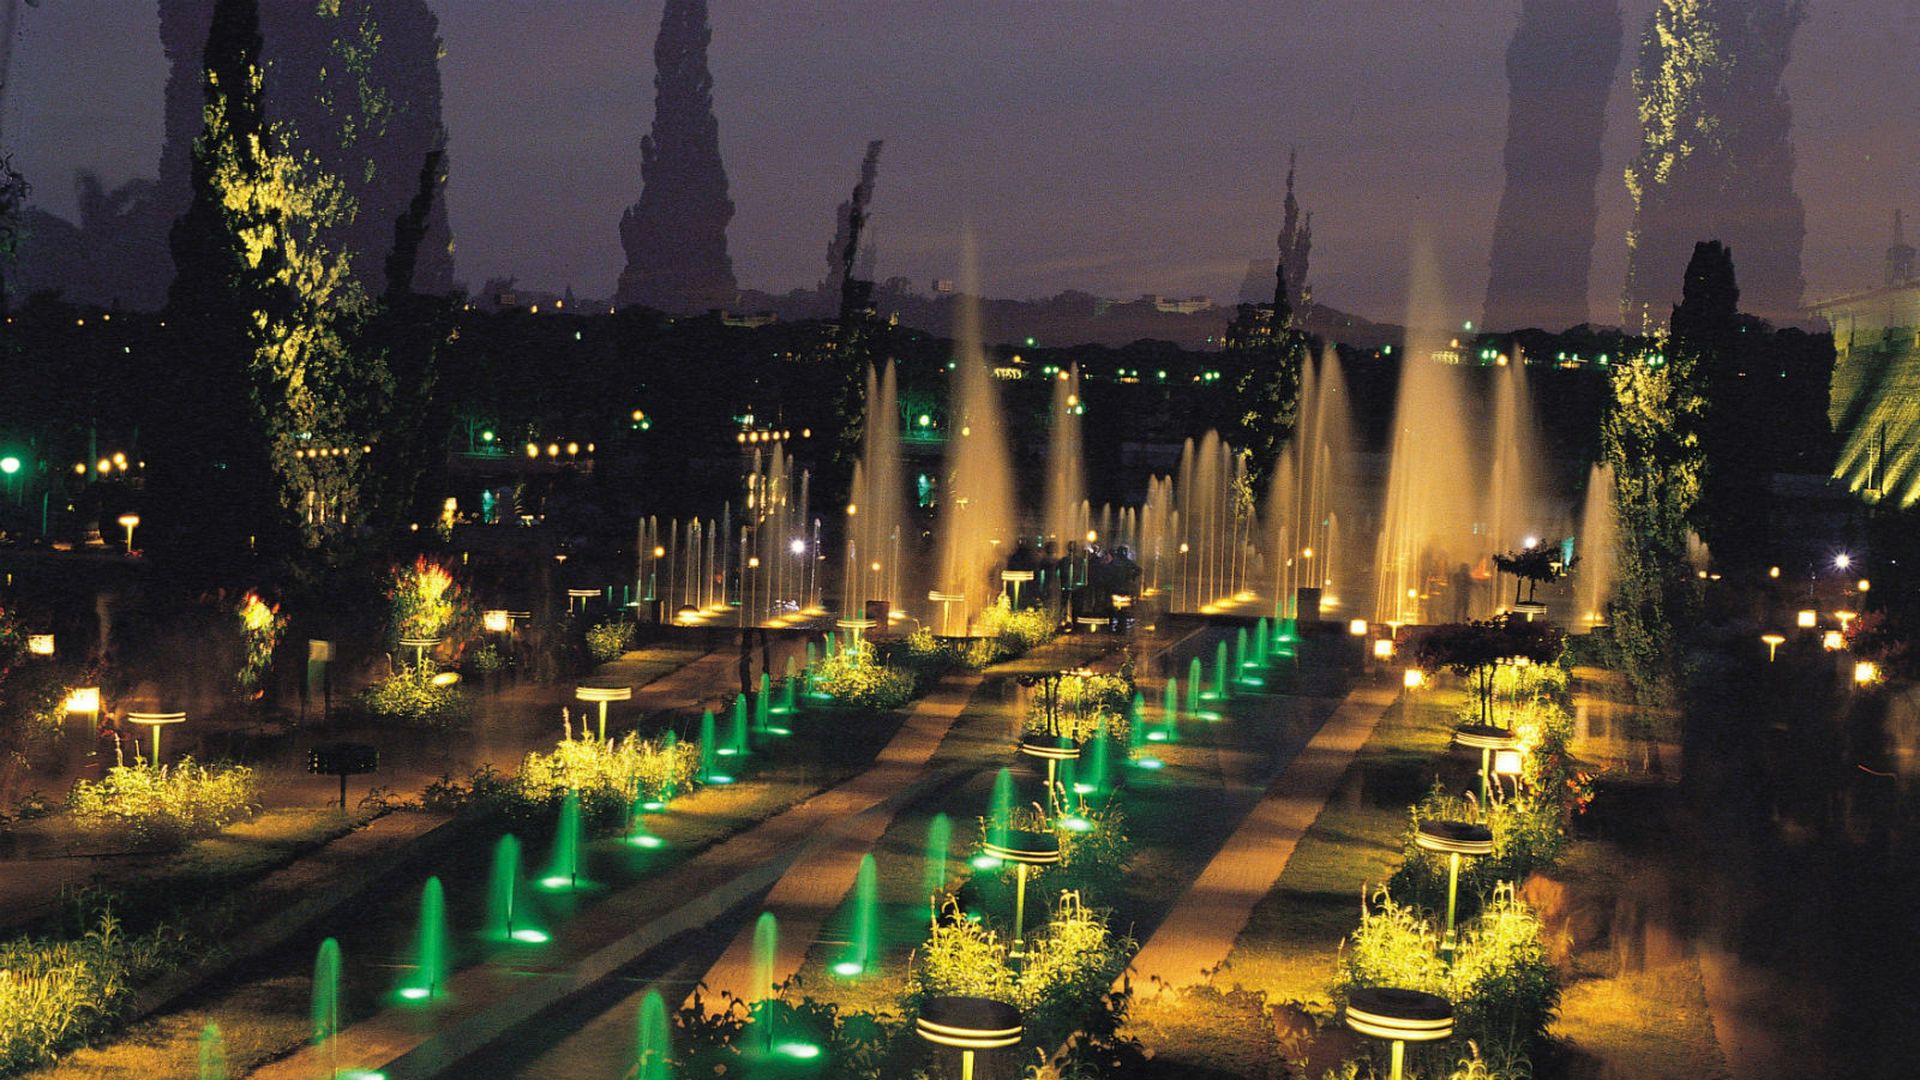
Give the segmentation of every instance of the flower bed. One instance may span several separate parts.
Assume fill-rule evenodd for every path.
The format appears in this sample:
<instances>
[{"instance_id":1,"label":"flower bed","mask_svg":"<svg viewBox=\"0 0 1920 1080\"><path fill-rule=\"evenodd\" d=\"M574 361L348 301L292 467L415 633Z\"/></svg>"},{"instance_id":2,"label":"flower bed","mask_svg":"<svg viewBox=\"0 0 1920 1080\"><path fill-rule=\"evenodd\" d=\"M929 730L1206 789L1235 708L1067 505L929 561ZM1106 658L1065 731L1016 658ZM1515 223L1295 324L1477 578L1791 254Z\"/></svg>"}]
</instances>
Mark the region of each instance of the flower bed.
<instances>
[{"instance_id":1,"label":"flower bed","mask_svg":"<svg viewBox=\"0 0 1920 1080\"><path fill-rule=\"evenodd\" d=\"M173 766L116 765L98 782L79 780L68 795L67 805L77 821L86 829L124 829L135 842L143 845L176 846L194 837L211 835L227 825L251 816L258 806L258 785L252 770L244 765L201 765L185 757Z\"/></svg>"}]
</instances>

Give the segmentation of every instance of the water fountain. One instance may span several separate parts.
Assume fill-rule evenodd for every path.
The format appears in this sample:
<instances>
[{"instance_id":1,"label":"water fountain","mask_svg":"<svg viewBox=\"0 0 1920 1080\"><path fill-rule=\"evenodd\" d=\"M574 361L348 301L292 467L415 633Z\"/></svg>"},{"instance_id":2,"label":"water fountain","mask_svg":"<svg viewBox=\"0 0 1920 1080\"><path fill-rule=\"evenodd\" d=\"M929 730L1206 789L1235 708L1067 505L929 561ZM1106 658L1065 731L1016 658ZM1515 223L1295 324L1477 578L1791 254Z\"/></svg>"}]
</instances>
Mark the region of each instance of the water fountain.
<instances>
[{"instance_id":1,"label":"water fountain","mask_svg":"<svg viewBox=\"0 0 1920 1080\"><path fill-rule=\"evenodd\" d=\"M930 922L937 914L938 897L945 891L947 866L951 845L951 821L946 813L936 813L929 823L927 833L922 892L929 897L928 915Z\"/></svg>"},{"instance_id":2,"label":"water fountain","mask_svg":"<svg viewBox=\"0 0 1920 1080\"><path fill-rule=\"evenodd\" d=\"M228 1080L229 1075L223 1036L217 1024L209 1023L203 1029L198 1041L198 1080Z\"/></svg>"},{"instance_id":3,"label":"water fountain","mask_svg":"<svg viewBox=\"0 0 1920 1080\"><path fill-rule=\"evenodd\" d=\"M1486 528L1482 557L1526 546L1526 539L1559 534L1558 523L1547 519L1539 475L1540 441L1533 418L1524 363L1510 363L1495 370L1494 416L1491 473L1483 518ZM1498 597L1490 594L1476 610L1489 611L1505 606ZM1497 586L1498 575L1491 575Z\"/></svg>"},{"instance_id":4,"label":"water fountain","mask_svg":"<svg viewBox=\"0 0 1920 1080\"><path fill-rule=\"evenodd\" d=\"M310 1043L315 1046L321 1059L329 1064L330 1072L338 1073L337 1038L340 1028L341 949L336 939L330 937L323 940L317 949L313 973L310 1006Z\"/></svg>"},{"instance_id":5,"label":"water fountain","mask_svg":"<svg viewBox=\"0 0 1920 1080\"><path fill-rule=\"evenodd\" d=\"M645 799L642 792L636 789L636 797L641 798L641 808L648 812L656 812L664 810L677 794L675 774L669 769L663 777L658 797L654 799ZM668 728L661 737L660 743L662 752L669 761L674 759L680 739L676 730Z\"/></svg>"},{"instance_id":6,"label":"water fountain","mask_svg":"<svg viewBox=\"0 0 1920 1080\"><path fill-rule=\"evenodd\" d=\"M663 847L666 842L647 828L646 815L649 808L656 809L665 808L663 803L647 801L644 792L636 791L630 802L626 833L623 839L630 846L651 850Z\"/></svg>"},{"instance_id":7,"label":"water fountain","mask_svg":"<svg viewBox=\"0 0 1920 1080\"><path fill-rule=\"evenodd\" d=\"M643 998L638 1014L636 1055L633 1069L627 1075L635 1080L672 1080L671 1057L672 1053L671 1030L664 998L657 990L649 990Z\"/></svg>"},{"instance_id":8,"label":"water fountain","mask_svg":"<svg viewBox=\"0 0 1920 1080\"><path fill-rule=\"evenodd\" d=\"M978 307L979 283L970 233L962 244L962 289L957 312L956 350L950 377L949 428L945 467L950 484L940 494L936 532L935 585L927 597L940 606L936 624L944 637L967 634L971 618L997 597L1000 590L995 571L1013 549L1015 511L1009 454L1002 428L1002 411L982 345Z\"/></svg>"},{"instance_id":9,"label":"water fountain","mask_svg":"<svg viewBox=\"0 0 1920 1080\"><path fill-rule=\"evenodd\" d=\"M874 857L870 853L863 856L858 868L855 883L849 945L843 959L833 965L834 974L844 977L858 976L868 971L874 959L877 939L877 872Z\"/></svg>"},{"instance_id":10,"label":"water fountain","mask_svg":"<svg viewBox=\"0 0 1920 1080\"><path fill-rule=\"evenodd\" d=\"M1260 527L1243 493L1247 490L1246 457L1210 430L1197 445L1190 439L1183 445L1178 474L1172 490L1175 507L1167 521L1177 540L1178 587L1173 598L1173 610L1210 614L1232 608L1256 598L1249 586L1254 570L1254 543Z\"/></svg>"},{"instance_id":11,"label":"water fountain","mask_svg":"<svg viewBox=\"0 0 1920 1080\"><path fill-rule=\"evenodd\" d=\"M1063 551L1067 541L1081 539L1092 527L1085 501L1084 454L1080 418L1084 411L1080 395L1080 375L1077 367L1059 372L1054 382L1049 421L1049 437L1043 520L1045 539Z\"/></svg>"},{"instance_id":12,"label":"water fountain","mask_svg":"<svg viewBox=\"0 0 1920 1080\"><path fill-rule=\"evenodd\" d=\"M1224 702L1230 698L1230 673L1227 643L1223 640L1216 644L1214 671L1211 692L1202 695L1218 702Z\"/></svg>"},{"instance_id":13,"label":"water fountain","mask_svg":"<svg viewBox=\"0 0 1920 1080\"><path fill-rule=\"evenodd\" d=\"M738 695L734 701L730 744L717 751L722 755L743 758L749 754L749 724L748 715L749 705L746 695Z\"/></svg>"},{"instance_id":14,"label":"water fountain","mask_svg":"<svg viewBox=\"0 0 1920 1080\"><path fill-rule=\"evenodd\" d=\"M1110 771L1111 741L1109 734L1104 729L1094 734L1086 749L1086 767L1085 778L1074 785L1073 790L1079 795L1098 794L1108 789Z\"/></svg>"},{"instance_id":15,"label":"water fountain","mask_svg":"<svg viewBox=\"0 0 1920 1080\"><path fill-rule=\"evenodd\" d=\"M791 716L797 712L797 691L799 680L797 676L797 660L791 653L785 658L784 674L780 684L781 692L780 702L771 708L773 714L783 716Z\"/></svg>"},{"instance_id":16,"label":"water fountain","mask_svg":"<svg viewBox=\"0 0 1920 1080\"><path fill-rule=\"evenodd\" d=\"M1437 266L1429 244L1416 242L1410 280L1408 328L1391 439L1386 497L1375 551L1373 621L1400 625L1454 620L1472 615L1471 601L1454 582L1464 577L1458 568L1470 568L1482 546L1475 534L1475 510L1483 503L1473 486L1470 449L1465 436L1467 413L1459 368L1433 361L1434 354L1449 351L1448 317ZM1443 589L1453 592L1445 604L1434 602Z\"/></svg>"},{"instance_id":17,"label":"water fountain","mask_svg":"<svg viewBox=\"0 0 1920 1080\"><path fill-rule=\"evenodd\" d=\"M843 615L848 619L863 619L867 600L885 600L890 610L901 606L908 596L903 555L905 528L897 375L890 361L881 368L866 372L866 419L862 456L855 468L848 509L847 552L843 592Z\"/></svg>"},{"instance_id":18,"label":"water fountain","mask_svg":"<svg viewBox=\"0 0 1920 1080\"><path fill-rule=\"evenodd\" d=\"M550 865L540 884L549 891L570 891L578 888L581 877L581 860L583 852L583 830L578 792L570 789L563 798L556 828Z\"/></svg>"},{"instance_id":19,"label":"water fountain","mask_svg":"<svg viewBox=\"0 0 1920 1080\"><path fill-rule=\"evenodd\" d=\"M548 940L548 934L530 924L519 902L521 867L521 844L515 835L505 834L496 844L489 878L487 935L491 940L541 943Z\"/></svg>"},{"instance_id":20,"label":"water fountain","mask_svg":"<svg viewBox=\"0 0 1920 1080\"><path fill-rule=\"evenodd\" d=\"M1010 768L1002 767L996 772L988 814L985 843L989 846L1001 845L1012 829L1012 810L1014 798L1014 783ZM973 859L973 865L978 869L990 870L999 867L999 861L990 855L984 854Z\"/></svg>"},{"instance_id":21,"label":"water fountain","mask_svg":"<svg viewBox=\"0 0 1920 1080\"><path fill-rule=\"evenodd\" d=\"M1257 667L1263 669L1269 665L1270 633L1269 620L1265 617L1261 617L1257 622L1254 633L1253 644L1253 664Z\"/></svg>"},{"instance_id":22,"label":"water fountain","mask_svg":"<svg viewBox=\"0 0 1920 1080\"><path fill-rule=\"evenodd\" d=\"M1578 538L1578 563L1575 569L1576 594L1578 599L1577 617L1590 627L1604 622L1614 583L1617 537L1617 527L1614 503L1614 481L1611 465L1597 463L1591 467Z\"/></svg>"},{"instance_id":23,"label":"water fountain","mask_svg":"<svg viewBox=\"0 0 1920 1080\"><path fill-rule=\"evenodd\" d=\"M715 716L711 709L703 709L700 725L699 750L699 779L704 784L726 784L732 782L732 777L721 773L715 767L717 749Z\"/></svg>"},{"instance_id":24,"label":"water fountain","mask_svg":"<svg viewBox=\"0 0 1920 1080\"><path fill-rule=\"evenodd\" d=\"M1188 717L1196 718L1201 709L1203 691L1202 660L1196 655L1189 660L1186 685L1185 712ZM1169 688L1177 688L1176 680L1169 678ZM1170 709L1169 712L1178 711Z\"/></svg>"},{"instance_id":25,"label":"water fountain","mask_svg":"<svg viewBox=\"0 0 1920 1080\"><path fill-rule=\"evenodd\" d=\"M1319 618L1320 611L1296 611L1300 589L1330 589L1343 562L1336 523L1348 511L1348 465L1358 450L1352 440L1349 401L1337 356L1330 349L1303 369L1300 402L1295 430L1275 464L1266 507L1268 579L1273 582L1273 611L1281 617Z\"/></svg>"},{"instance_id":26,"label":"water fountain","mask_svg":"<svg viewBox=\"0 0 1920 1080\"><path fill-rule=\"evenodd\" d=\"M415 943L413 973L397 993L402 1000L412 1002L429 1001L444 994L450 960L448 946L444 891L438 876L429 876L422 889Z\"/></svg>"}]
</instances>

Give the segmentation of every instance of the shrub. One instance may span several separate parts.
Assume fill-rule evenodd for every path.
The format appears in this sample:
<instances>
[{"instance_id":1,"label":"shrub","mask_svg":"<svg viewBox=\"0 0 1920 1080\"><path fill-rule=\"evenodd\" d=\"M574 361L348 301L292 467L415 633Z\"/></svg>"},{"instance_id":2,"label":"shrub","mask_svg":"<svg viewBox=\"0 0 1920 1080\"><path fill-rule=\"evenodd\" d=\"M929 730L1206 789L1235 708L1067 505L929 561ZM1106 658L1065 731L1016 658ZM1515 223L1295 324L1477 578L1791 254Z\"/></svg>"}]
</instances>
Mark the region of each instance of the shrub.
<instances>
[{"instance_id":1,"label":"shrub","mask_svg":"<svg viewBox=\"0 0 1920 1080\"><path fill-rule=\"evenodd\" d=\"M273 653L288 623L288 618L281 614L277 604L269 604L253 591L248 591L235 610L241 626L243 649L242 665L235 677L236 689L249 696L258 696L263 682L272 662Z\"/></svg>"},{"instance_id":2,"label":"shrub","mask_svg":"<svg viewBox=\"0 0 1920 1080\"><path fill-rule=\"evenodd\" d=\"M620 619L596 624L586 631L586 645L591 658L597 663L607 663L618 659L633 648L636 631L635 625Z\"/></svg>"},{"instance_id":3,"label":"shrub","mask_svg":"<svg viewBox=\"0 0 1920 1080\"><path fill-rule=\"evenodd\" d=\"M773 996L753 1004L725 994L723 1008L712 1012L698 992L671 1018L675 1029L674 1076L737 1076L753 1040L767 1038L768 1024L782 1042L797 1038L819 1048L820 1054L806 1074L879 1080L906 1075L899 1057L924 1045L906 1036L910 1028L903 1019L889 1014L842 1011L840 1005L805 995L798 976L777 987Z\"/></svg>"},{"instance_id":4,"label":"shrub","mask_svg":"<svg viewBox=\"0 0 1920 1080\"><path fill-rule=\"evenodd\" d=\"M1040 684L1029 701L1024 728L1030 732L1059 734L1084 743L1103 730L1123 746L1128 741L1130 726L1130 708L1135 689L1131 679L1119 674L1090 674L1060 677L1057 707L1057 732L1048 732L1048 705L1046 687Z\"/></svg>"},{"instance_id":5,"label":"shrub","mask_svg":"<svg viewBox=\"0 0 1920 1080\"><path fill-rule=\"evenodd\" d=\"M451 635L459 623L471 616L465 591L447 568L423 555L410 564L395 567L391 570L388 591L391 624L396 638L439 639Z\"/></svg>"},{"instance_id":6,"label":"shrub","mask_svg":"<svg viewBox=\"0 0 1920 1080\"><path fill-rule=\"evenodd\" d=\"M1056 624L1052 614L1041 608L1012 609L1007 597L1003 595L996 603L981 614L978 625L983 635L997 639L1010 656L1018 656L1047 643L1055 636Z\"/></svg>"},{"instance_id":7,"label":"shrub","mask_svg":"<svg viewBox=\"0 0 1920 1080\"><path fill-rule=\"evenodd\" d=\"M355 698L355 707L370 719L441 731L459 726L470 718L472 706L469 697L455 685L442 685L435 682L435 672L431 664L418 668L404 667L398 672L367 687Z\"/></svg>"},{"instance_id":8,"label":"shrub","mask_svg":"<svg viewBox=\"0 0 1920 1080\"><path fill-rule=\"evenodd\" d=\"M1485 816L1493 834L1493 852L1489 856L1462 858L1459 877L1459 907L1465 913L1477 908L1480 898L1491 894L1500 883L1518 884L1534 871L1552 867L1562 855L1567 840L1557 799L1550 796L1538 796L1522 790L1517 796L1492 799ZM1448 857L1416 847L1414 838L1421 820L1480 821L1473 802L1452 796L1437 782L1423 801L1410 808L1409 825L1403 840L1404 861L1387 883L1394 894L1421 907L1438 910L1446 903Z\"/></svg>"},{"instance_id":9,"label":"shrub","mask_svg":"<svg viewBox=\"0 0 1920 1080\"><path fill-rule=\"evenodd\" d=\"M467 659L472 670L477 674L483 676L493 675L505 670L509 665L509 658L496 644L489 642L470 652Z\"/></svg>"},{"instance_id":10,"label":"shrub","mask_svg":"<svg viewBox=\"0 0 1920 1080\"><path fill-rule=\"evenodd\" d=\"M136 984L168 968L181 953L179 936L163 928L129 939L109 909L97 912L92 929L76 941L21 939L0 943L0 1073L9 1074L52 1060L57 1052L105 1026L123 1009Z\"/></svg>"},{"instance_id":11,"label":"shrub","mask_svg":"<svg viewBox=\"0 0 1920 1080\"><path fill-rule=\"evenodd\" d=\"M200 765L185 757L173 766L115 765L100 782L77 780L68 797L68 807L83 827L95 829L125 829L137 843L174 846L194 837L211 835L227 825L251 815L258 805L258 787L252 769L242 765Z\"/></svg>"},{"instance_id":12,"label":"shrub","mask_svg":"<svg viewBox=\"0 0 1920 1080\"><path fill-rule=\"evenodd\" d=\"M660 798L672 792L686 792L696 784L699 770L699 747L697 743L676 743L670 747L660 740L642 740L632 733L606 741L584 737L585 720L582 716L583 737L573 738L570 730L551 753L530 752L523 758L519 772L500 794L534 808L557 807L568 791L578 791L584 818L600 828L623 828L635 797Z\"/></svg>"},{"instance_id":13,"label":"shrub","mask_svg":"<svg viewBox=\"0 0 1920 1080\"><path fill-rule=\"evenodd\" d=\"M1045 1047L1049 1052L1080 1027L1099 1007L1135 949L1133 940L1110 932L1105 913L1085 906L1076 892L1062 892L1046 925L1027 937L1025 958L1017 972L1007 964L1007 945L992 928L966 918L952 903L934 926L908 977L907 1006L914 1013L926 997L946 995L985 996L1017 1005L1024 1014L1027 1044Z\"/></svg>"},{"instance_id":14,"label":"shrub","mask_svg":"<svg viewBox=\"0 0 1920 1080\"><path fill-rule=\"evenodd\" d=\"M1559 1005L1558 979L1541 943L1539 921L1509 886L1499 886L1480 915L1460 926L1458 946L1451 967L1438 959L1436 928L1415 907L1399 904L1383 888L1363 910L1361 924L1342 947L1331 992L1340 1005L1353 989L1369 986L1390 986L1438 993L1453 1003L1456 1016L1456 1041L1471 1040L1489 1059L1522 1067L1531 1050L1542 1042ZM1441 1050L1421 1052L1432 1060L1417 1072L1424 1075L1449 1072Z\"/></svg>"},{"instance_id":15,"label":"shrub","mask_svg":"<svg viewBox=\"0 0 1920 1080\"><path fill-rule=\"evenodd\" d=\"M915 692L916 680L912 672L881 663L872 648L847 648L821 660L815 670L813 688L844 704L878 710L895 709L907 703Z\"/></svg>"}]
</instances>

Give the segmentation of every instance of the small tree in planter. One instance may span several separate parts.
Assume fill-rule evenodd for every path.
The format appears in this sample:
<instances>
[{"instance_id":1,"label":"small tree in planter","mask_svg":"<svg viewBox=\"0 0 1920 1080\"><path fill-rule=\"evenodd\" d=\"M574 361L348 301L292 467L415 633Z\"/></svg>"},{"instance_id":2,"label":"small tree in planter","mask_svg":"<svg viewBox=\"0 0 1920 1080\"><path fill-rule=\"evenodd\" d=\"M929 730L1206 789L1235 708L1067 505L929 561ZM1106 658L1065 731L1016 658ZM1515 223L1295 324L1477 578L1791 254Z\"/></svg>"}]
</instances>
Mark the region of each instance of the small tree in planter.
<instances>
[{"instance_id":1,"label":"small tree in planter","mask_svg":"<svg viewBox=\"0 0 1920 1080\"><path fill-rule=\"evenodd\" d=\"M1530 621L1509 613L1489 619L1433 626L1418 635L1412 652L1420 666L1431 669L1444 668L1470 681L1480 706L1480 723L1491 726L1495 674L1499 664L1523 659L1542 664L1556 662L1564 648L1564 634L1550 623Z\"/></svg>"},{"instance_id":2,"label":"small tree in planter","mask_svg":"<svg viewBox=\"0 0 1920 1080\"><path fill-rule=\"evenodd\" d=\"M258 699L264 695L263 685L272 664L273 654L288 624L288 618L280 613L279 605L266 603L256 592L249 590L241 599L235 610L239 622L243 650L241 665L235 676L235 686L247 699Z\"/></svg>"},{"instance_id":3,"label":"small tree in planter","mask_svg":"<svg viewBox=\"0 0 1920 1080\"><path fill-rule=\"evenodd\" d=\"M1494 555L1493 560L1498 570L1514 576L1516 580L1515 605L1522 603L1521 587L1524 582L1526 588L1525 602L1534 604L1537 585L1556 581L1572 570L1574 564L1560 562L1560 551L1553 546L1535 545L1515 551Z\"/></svg>"},{"instance_id":4,"label":"small tree in planter","mask_svg":"<svg viewBox=\"0 0 1920 1080\"><path fill-rule=\"evenodd\" d=\"M465 589L445 566L422 555L410 564L404 564L392 570L387 594L390 606L390 624L396 639L442 639L451 635L463 624L471 620L472 613Z\"/></svg>"}]
</instances>

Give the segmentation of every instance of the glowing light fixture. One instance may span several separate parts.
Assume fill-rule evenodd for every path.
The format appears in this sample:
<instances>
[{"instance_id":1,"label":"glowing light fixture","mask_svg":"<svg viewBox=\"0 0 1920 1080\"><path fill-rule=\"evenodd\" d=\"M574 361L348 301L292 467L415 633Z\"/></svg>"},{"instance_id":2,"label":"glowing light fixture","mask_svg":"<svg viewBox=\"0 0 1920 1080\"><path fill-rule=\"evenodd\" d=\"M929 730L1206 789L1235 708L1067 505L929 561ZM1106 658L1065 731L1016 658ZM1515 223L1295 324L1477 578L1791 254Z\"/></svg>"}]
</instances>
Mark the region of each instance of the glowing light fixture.
<instances>
[{"instance_id":1,"label":"glowing light fixture","mask_svg":"<svg viewBox=\"0 0 1920 1080\"><path fill-rule=\"evenodd\" d=\"M51 634L29 634L27 640L29 654L39 656L52 656L55 652L55 636Z\"/></svg>"},{"instance_id":2,"label":"glowing light fixture","mask_svg":"<svg viewBox=\"0 0 1920 1080\"><path fill-rule=\"evenodd\" d=\"M1877 682L1880 677L1878 666L1872 661L1861 660L1854 665L1853 679L1856 685L1864 686Z\"/></svg>"},{"instance_id":3,"label":"glowing light fixture","mask_svg":"<svg viewBox=\"0 0 1920 1080\"><path fill-rule=\"evenodd\" d=\"M1424 672L1417 668L1407 668L1403 676L1403 684L1405 688L1410 690L1422 688L1425 684L1425 677Z\"/></svg>"},{"instance_id":4,"label":"glowing light fixture","mask_svg":"<svg viewBox=\"0 0 1920 1080\"><path fill-rule=\"evenodd\" d=\"M511 628L511 618L509 612L503 609L491 609L483 612L482 621L484 631L491 633L508 633Z\"/></svg>"},{"instance_id":5,"label":"glowing light fixture","mask_svg":"<svg viewBox=\"0 0 1920 1080\"><path fill-rule=\"evenodd\" d=\"M1810 629L1817 626L1817 612L1811 609L1803 609L1797 612L1796 621L1797 628Z\"/></svg>"},{"instance_id":6,"label":"glowing light fixture","mask_svg":"<svg viewBox=\"0 0 1920 1080\"><path fill-rule=\"evenodd\" d=\"M1391 1080L1403 1080L1405 1043L1439 1041L1452 1035L1454 1024L1452 1005L1443 997L1422 991L1391 988L1369 987L1355 990L1350 994L1345 1013L1346 1025L1359 1034L1391 1041Z\"/></svg>"},{"instance_id":7,"label":"glowing light fixture","mask_svg":"<svg viewBox=\"0 0 1920 1080\"><path fill-rule=\"evenodd\" d=\"M1348 628L1351 636L1360 637L1364 637L1368 632L1368 624L1366 619L1355 618L1351 620Z\"/></svg>"},{"instance_id":8,"label":"glowing light fixture","mask_svg":"<svg viewBox=\"0 0 1920 1080\"><path fill-rule=\"evenodd\" d=\"M1825 651L1842 651L1845 647L1845 639L1843 633L1837 630L1829 630L1822 635L1822 646Z\"/></svg>"},{"instance_id":9,"label":"glowing light fixture","mask_svg":"<svg viewBox=\"0 0 1920 1080\"><path fill-rule=\"evenodd\" d=\"M1778 646L1786 641L1783 635L1770 633L1761 636L1761 640L1769 647L1769 663L1774 662Z\"/></svg>"},{"instance_id":10,"label":"glowing light fixture","mask_svg":"<svg viewBox=\"0 0 1920 1080\"><path fill-rule=\"evenodd\" d=\"M1018 1045L1022 1037L1023 1025L1020 1011L1011 1004L981 997L961 996L938 996L925 999L915 1023L916 1035L936 1045L957 1048L962 1051L962 1080L973 1080L975 1052L982 1050L1001 1049Z\"/></svg>"}]
</instances>

